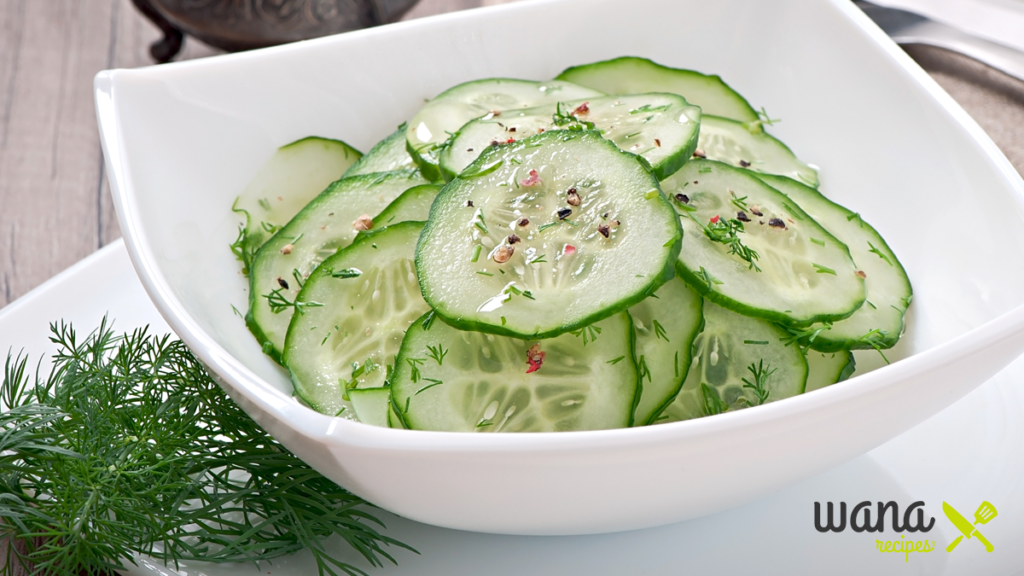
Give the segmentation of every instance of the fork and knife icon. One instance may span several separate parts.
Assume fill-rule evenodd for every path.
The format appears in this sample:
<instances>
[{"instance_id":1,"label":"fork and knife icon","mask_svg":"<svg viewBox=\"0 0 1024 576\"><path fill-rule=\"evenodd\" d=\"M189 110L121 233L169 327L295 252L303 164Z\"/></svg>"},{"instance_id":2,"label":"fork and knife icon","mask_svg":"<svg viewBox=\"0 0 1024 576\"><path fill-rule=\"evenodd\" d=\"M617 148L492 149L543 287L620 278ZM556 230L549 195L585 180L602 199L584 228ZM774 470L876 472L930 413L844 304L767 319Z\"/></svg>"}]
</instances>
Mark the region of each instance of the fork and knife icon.
<instances>
[{"instance_id":1,"label":"fork and knife icon","mask_svg":"<svg viewBox=\"0 0 1024 576\"><path fill-rule=\"evenodd\" d=\"M970 539L974 537L983 544L988 552L993 552L994 546L975 528L979 524L984 525L997 516L997 511L991 503L983 501L974 514L975 520L973 524L950 505L943 501L943 511L947 517L962 534L956 537L947 548L947 552L952 552L964 537Z\"/></svg>"}]
</instances>

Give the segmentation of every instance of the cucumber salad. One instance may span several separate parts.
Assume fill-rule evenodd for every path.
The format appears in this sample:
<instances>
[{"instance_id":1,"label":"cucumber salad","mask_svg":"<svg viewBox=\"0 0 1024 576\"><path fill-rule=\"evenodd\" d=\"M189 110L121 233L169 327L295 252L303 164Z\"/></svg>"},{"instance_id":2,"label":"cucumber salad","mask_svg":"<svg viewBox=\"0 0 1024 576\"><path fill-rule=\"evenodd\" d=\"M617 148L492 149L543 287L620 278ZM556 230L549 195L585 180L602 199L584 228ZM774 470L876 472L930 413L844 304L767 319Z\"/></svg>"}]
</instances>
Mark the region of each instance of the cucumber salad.
<instances>
[{"instance_id":1,"label":"cucumber salad","mask_svg":"<svg viewBox=\"0 0 1024 576\"><path fill-rule=\"evenodd\" d=\"M288 369L297 397L319 412L379 426L437 431L500 432L596 430L674 422L748 408L815 390L849 378L855 368L852 350L887 350L900 339L913 290L897 257L873 227L818 189L818 172L765 130L773 122L718 77L660 65L643 58L625 57L570 68L551 81L488 78L459 84L439 94L364 155L341 141L311 136L280 148L239 197L232 209L244 219L232 248L249 280L248 326L267 354Z\"/></svg>"}]
</instances>

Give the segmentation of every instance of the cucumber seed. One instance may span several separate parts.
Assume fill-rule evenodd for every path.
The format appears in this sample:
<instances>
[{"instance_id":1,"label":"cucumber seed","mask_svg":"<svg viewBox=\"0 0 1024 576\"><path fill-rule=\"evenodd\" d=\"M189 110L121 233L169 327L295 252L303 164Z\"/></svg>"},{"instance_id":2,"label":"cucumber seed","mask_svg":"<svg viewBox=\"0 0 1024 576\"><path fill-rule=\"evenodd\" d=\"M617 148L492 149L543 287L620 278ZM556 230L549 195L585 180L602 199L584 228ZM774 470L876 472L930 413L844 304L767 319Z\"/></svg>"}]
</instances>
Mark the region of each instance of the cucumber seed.
<instances>
[{"instance_id":1,"label":"cucumber seed","mask_svg":"<svg viewBox=\"0 0 1024 576\"><path fill-rule=\"evenodd\" d=\"M507 243L510 245L520 242L521 239L516 234L512 234L507 237Z\"/></svg>"},{"instance_id":2,"label":"cucumber seed","mask_svg":"<svg viewBox=\"0 0 1024 576\"><path fill-rule=\"evenodd\" d=\"M287 255L291 253L294 248L294 244L288 244L283 247L279 250L282 254Z\"/></svg>"},{"instance_id":3,"label":"cucumber seed","mask_svg":"<svg viewBox=\"0 0 1024 576\"><path fill-rule=\"evenodd\" d=\"M530 224L530 220L528 218L524 217L525 218L521 218L518 222L518 226L521 227L525 227L529 225Z\"/></svg>"},{"instance_id":4,"label":"cucumber seed","mask_svg":"<svg viewBox=\"0 0 1024 576\"><path fill-rule=\"evenodd\" d=\"M698 148L692 153L694 157L702 158L706 158L706 154L705 153L702 149Z\"/></svg>"}]
</instances>

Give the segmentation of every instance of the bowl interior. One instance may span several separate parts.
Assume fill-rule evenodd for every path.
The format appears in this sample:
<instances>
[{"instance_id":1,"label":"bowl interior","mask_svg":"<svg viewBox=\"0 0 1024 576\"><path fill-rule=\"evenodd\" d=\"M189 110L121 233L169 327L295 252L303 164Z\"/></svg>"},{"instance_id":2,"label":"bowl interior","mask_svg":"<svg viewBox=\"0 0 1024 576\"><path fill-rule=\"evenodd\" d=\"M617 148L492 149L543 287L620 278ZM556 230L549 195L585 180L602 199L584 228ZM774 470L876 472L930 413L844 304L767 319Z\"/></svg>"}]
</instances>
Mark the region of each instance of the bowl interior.
<instances>
[{"instance_id":1,"label":"bowl interior","mask_svg":"<svg viewBox=\"0 0 1024 576\"><path fill-rule=\"evenodd\" d=\"M915 292L905 338L891 357L903 357L934 348L1024 303L1024 244L1020 179L979 129L909 59L884 42L845 1L778 0L774 2L660 0L559 0L530 2L395 25L277 48L113 74L112 78L125 202L121 212L123 228L151 255L155 273L189 319L232 356L287 396L292 389L286 374L264 355L233 308L245 313L248 286L228 248L240 222L230 209L235 197L278 146L308 135L338 138L365 151L413 114L424 101L457 82L493 76L549 80L567 66L623 55L646 56L664 64L718 74L752 102L783 121L769 128L804 160L820 167L823 193L860 214L881 232L908 270Z\"/></svg>"}]
</instances>

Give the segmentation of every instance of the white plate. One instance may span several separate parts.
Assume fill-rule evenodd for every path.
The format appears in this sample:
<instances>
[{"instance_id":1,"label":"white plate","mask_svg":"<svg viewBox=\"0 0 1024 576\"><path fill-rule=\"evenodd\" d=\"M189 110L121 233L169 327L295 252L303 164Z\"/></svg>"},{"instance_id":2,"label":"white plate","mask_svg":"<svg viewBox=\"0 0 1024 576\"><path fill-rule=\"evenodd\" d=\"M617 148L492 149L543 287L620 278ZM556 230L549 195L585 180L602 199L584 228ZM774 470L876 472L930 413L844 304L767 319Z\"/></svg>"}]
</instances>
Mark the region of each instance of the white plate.
<instances>
[{"instance_id":1,"label":"white plate","mask_svg":"<svg viewBox=\"0 0 1024 576\"><path fill-rule=\"evenodd\" d=\"M233 398L294 453L345 487L386 509L417 520L454 528L521 534L580 534L650 527L699 516L748 502L847 462L934 415L998 372L1024 350L1024 183L984 133L936 84L847 0L719 0L545 0L463 12L254 52L97 76L96 95L108 171L126 245L146 289L171 327L217 375ZM907 334L892 356L909 358L828 389L748 410L680 423L624 430L542 434L460 434L390 430L317 414L292 400L290 380L266 357L230 307L245 308L246 284L226 246L236 237L237 218L229 212L233 198L276 147L310 133L344 139L364 149L412 115L424 99L459 81L488 76L550 78L566 66L624 54L640 54L662 62L720 74L742 93L783 121L771 129L804 159L821 166L824 192L860 213L884 235L911 275L915 293Z\"/></svg>"},{"instance_id":2,"label":"white plate","mask_svg":"<svg viewBox=\"0 0 1024 576\"><path fill-rule=\"evenodd\" d=\"M1019 488L1024 469L1024 367L1022 358L954 405L904 435L832 471L789 487L760 501L703 518L652 529L595 536L553 537L496 536L437 528L384 514L388 534L419 549L420 555L397 551L398 566L367 570L371 576L443 576L481 574L492 576L621 576L697 574L820 575L1014 575L1024 564L1024 492ZM116 242L0 311L0 350L23 348L36 357L53 349L47 338L47 324L62 319L72 321L79 330L93 329L107 313L122 331L149 324L157 334L169 331L137 279L121 242ZM935 517L935 527L928 533L907 536L936 541L935 552L902 556L877 552L875 538L900 539L888 526L883 534L819 533L813 528L813 502L858 502L864 500L898 501L902 510L916 500L924 501L926 517ZM185 564L179 573L183 576L315 576L313 559L303 552L258 570L249 565ZM964 541L950 554L944 549L958 533L940 511L943 499L969 517L983 499L995 505L999 515L980 530L996 548L989 555L977 540ZM145 561L128 572L141 576L174 572ZM331 548L352 558L342 542Z\"/></svg>"}]
</instances>

